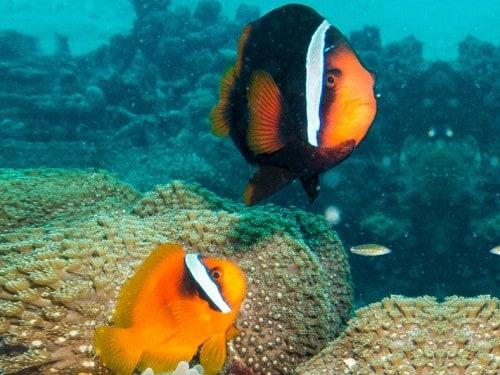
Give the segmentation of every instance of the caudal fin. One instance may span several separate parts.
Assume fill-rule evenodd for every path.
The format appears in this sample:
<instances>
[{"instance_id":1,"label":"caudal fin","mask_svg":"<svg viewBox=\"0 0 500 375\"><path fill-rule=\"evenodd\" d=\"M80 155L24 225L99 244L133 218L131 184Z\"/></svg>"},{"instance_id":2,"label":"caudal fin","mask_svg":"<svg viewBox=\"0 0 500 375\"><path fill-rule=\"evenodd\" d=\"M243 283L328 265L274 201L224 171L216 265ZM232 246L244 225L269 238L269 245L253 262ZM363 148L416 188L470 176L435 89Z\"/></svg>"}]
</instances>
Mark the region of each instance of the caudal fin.
<instances>
[{"instance_id":1,"label":"caudal fin","mask_svg":"<svg viewBox=\"0 0 500 375\"><path fill-rule=\"evenodd\" d=\"M94 340L95 351L105 365L117 375L131 375L140 359L142 352L141 348L130 333L130 329L106 327L101 327L96 329Z\"/></svg>"},{"instance_id":2,"label":"caudal fin","mask_svg":"<svg viewBox=\"0 0 500 375\"><path fill-rule=\"evenodd\" d=\"M309 198L311 203L316 199L319 193L319 176L317 173L316 175L308 176L304 176L300 177L300 181L303 188L307 194Z\"/></svg>"}]
</instances>

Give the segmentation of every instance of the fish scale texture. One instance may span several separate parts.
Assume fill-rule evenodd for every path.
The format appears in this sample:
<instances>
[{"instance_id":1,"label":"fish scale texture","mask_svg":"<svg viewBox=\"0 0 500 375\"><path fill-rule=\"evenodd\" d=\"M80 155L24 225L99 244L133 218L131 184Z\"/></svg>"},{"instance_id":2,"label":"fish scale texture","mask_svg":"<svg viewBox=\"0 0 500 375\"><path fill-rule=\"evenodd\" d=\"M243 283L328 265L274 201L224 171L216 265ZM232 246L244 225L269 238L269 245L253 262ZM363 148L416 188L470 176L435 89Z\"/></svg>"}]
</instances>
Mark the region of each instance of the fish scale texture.
<instances>
[{"instance_id":1,"label":"fish scale texture","mask_svg":"<svg viewBox=\"0 0 500 375\"><path fill-rule=\"evenodd\" d=\"M0 368L6 374L105 374L109 373L95 356L92 344L93 329L97 326L111 323L112 312L120 288L159 243L180 242L188 252L198 251L205 255L229 257L237 262L247 274L248 290L237 323L241 333L231 344L224 373L285 374L317 353L341 331L347 321L351 307L351 284L346 255L338 239L323 219L300 211L267 206L248 208L221 198L196 185L173 182L163 186L137 200L117 197L122 204L107 210L100 208L87 215L77 208L72 217L70 208L66 210L63 222L52 220L51 207L65 207L64 203L57 204L51 199L45 210L50 213L45 217L40 216L29 225L13 228L0 235ZM44 188L43 175L53 180L53 171L39 171L38 186L52 196L53 192ZM17 185L31 184L14 173L12 178ZM129 190L127 186L115 180L115 191ZM61 172L59 183L49 182L55 186L64 186L65 174ZM85 196L82 185L74 188ZM79 172L84 182L86 172ZM61 193L61 200L68 196ZM23 195L25 201L30 195Z\"/></svg>"},{"instance_id":2,"label":"fish scale texture","mask_svg":"<svg viewBox=\"0 0 500 375\"><path fill-rule=\"evenodd\" d=\"M345 374L368 375L376 374L391 375L498 375L500 371L500 301L496 298L481 296L474 298L449 297L441 304L431 297L409 298L393 296L360 309L343 334L313 359L298 368L295 374L306 375L330 375Z\"/></svg>"}]
</instances>

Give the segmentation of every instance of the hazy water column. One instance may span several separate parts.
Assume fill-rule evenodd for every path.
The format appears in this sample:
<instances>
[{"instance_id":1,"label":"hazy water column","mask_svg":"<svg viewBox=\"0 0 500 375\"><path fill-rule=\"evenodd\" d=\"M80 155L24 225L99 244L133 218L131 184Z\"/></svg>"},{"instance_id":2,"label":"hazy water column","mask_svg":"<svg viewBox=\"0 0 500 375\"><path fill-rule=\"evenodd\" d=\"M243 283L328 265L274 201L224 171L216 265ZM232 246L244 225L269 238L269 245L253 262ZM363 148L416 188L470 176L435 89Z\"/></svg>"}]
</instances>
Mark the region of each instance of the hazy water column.
<instances>
[{"instance_id":1,"label":"hazy water column","mask_svg":"<svg viewBox=\"0 0 500 375\"><path fill-rule=\"evenodd\" d=\"M424 54L426 59L440 59L447 60L454 59L457 55L457 45L468 35L473 35L483 41L487 41L497 44L500 40L500 24L498 20L500 16L500 0L483 0L479 1L471 0L443 0L439 1L431 0L360 0L356 1L334 0L303 0L298 2L314 7L347 35L354 30L358 30L367 25L376 25L382 30L382 39L384 44L400 40L406 36L413 35L424 43ZM294 1L272 0L233 0L222 1L225 13L232 17L240 3L258 5L265 12L271 9ZM180 4L193 7L198 1L184 0L173 0L173 4Z\"/></svg>"}]
</instances>

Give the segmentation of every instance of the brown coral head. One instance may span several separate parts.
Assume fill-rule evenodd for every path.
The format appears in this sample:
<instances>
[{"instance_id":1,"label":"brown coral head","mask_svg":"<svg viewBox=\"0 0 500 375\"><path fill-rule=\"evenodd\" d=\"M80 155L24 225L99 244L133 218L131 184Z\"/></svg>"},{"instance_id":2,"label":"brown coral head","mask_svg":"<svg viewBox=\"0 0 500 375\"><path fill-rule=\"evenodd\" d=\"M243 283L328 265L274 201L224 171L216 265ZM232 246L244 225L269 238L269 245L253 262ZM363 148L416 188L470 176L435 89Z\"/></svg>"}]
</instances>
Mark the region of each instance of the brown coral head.
<instances>
[{"instance_id":1,"label":"brown coral head","mask_svg":"<svg viewBox=\"0 0 500 375\"><path fill-rule=\"evenodd\" d=\"M234 359L231 364L231 365L229 373L231 375L254 375L254 372L248 367L239 359Z\"/></svg>"}]
</instances>

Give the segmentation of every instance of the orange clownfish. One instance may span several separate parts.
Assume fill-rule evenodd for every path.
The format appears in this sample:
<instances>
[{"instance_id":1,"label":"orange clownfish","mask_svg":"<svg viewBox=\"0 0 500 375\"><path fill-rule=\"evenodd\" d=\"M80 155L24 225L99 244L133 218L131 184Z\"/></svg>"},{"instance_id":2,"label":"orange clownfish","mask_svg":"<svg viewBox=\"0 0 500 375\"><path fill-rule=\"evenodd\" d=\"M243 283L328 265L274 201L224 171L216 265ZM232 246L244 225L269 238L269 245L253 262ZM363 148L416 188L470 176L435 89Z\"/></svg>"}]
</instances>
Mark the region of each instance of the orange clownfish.
<instances>
[{"instance_id":1,"label":"orange clownfish","mask_svg":"<svg viewBox=\"0 0 500 375\"><path fill-rule=\"evenodd\" d=\"M163 371L173 371L180 361L190 361L199 350L200 362L206 374L216 374L223 366L226 355L226 342L236 336L238 332L234 326L246 289L245 275L236 264L227 260L205 257L198 254L186 254L180 245L172 244L163 244L156 248L121 289L113 317L114 327L98 327L95 333L95 350L105 365L116 374L129 375L136 369L143 370L149 367L157 373Z\"/></svg>"},{"instance_id":2,"label":"orange clownfish","mask_svg":"<svg viewBox=\"0 0 500 375\"><path fill-rule=\"evenodd\" d=\"M306 6L295 4L289 4L276 9L247 25L240 38L236 62L221 79L219 102L211 112L211 125L213 133L218 136L230 136L248 163L261 167L250 180L244 192L245 204L255 204L270 196L295 179L299 179L309 198L313 200L317 197L319 189L319 175L348 157L364 138L376 116L376 98L374 94L374 75L365 68L343 34L314 10Z\"/></svg>"}]
</instances>

